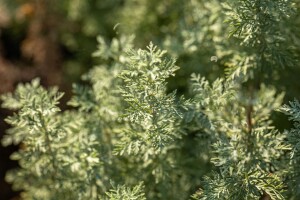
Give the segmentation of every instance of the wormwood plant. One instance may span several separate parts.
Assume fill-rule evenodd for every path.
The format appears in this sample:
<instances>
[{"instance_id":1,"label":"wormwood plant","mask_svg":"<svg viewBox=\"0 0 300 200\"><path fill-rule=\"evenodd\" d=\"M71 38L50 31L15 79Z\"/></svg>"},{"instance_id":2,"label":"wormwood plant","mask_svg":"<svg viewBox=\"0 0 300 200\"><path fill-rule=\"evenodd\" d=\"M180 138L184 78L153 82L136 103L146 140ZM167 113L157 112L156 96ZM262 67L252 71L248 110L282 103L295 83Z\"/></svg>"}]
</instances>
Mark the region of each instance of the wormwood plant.
<instances>
[{"instance_id":1,"label":"wormwood plant","mask_svg":"<svg viewBox=\"0 0 300 200\"><path fill-rule=\"evenodd\" d=\"M299 119L300 115L299 108L300 110L300 104L298 100L295 100L291 102L290 101L289 105L285 105L280 108L280 111L288 115L290 120L294 122L294 126L291 130L287 131L287 140L290 145L291 145L290 159L290 175L289 180L291 181L290 184L294 199L296 199L300 197L300 193L299 186L300 186L299 181L300 181L299 176L299 167L298 169L299 163L299 146L300 142L299 133L300 128L299 124L300 118Z\"/></svg>"},{"instance_id":2,"label":"wormwood plant","mask_svg":"<svg viewBox=\"0 0 300 200\"><path fill-rule=\"evenodd\" d=\"M215 117L223 113L222 120L217 129L218 135L216 141L213 145L215 155L211 160L218 168L218 172L204 178L202 188L193 198L201 199L285 199L290 192L286 192L285 182L289 168L285 164L289 162L286 154L290 149L290 145L285 141L286 134L281 133L271 126L272 122L269 118L271 111L280 107L283 95L275 96L275 90L266 87L260 83L276 76L279 67L289 67L294 66L292 46L287 46L288 37L281 27L283 22L287 20L294 12L291 1L228 1L223 4L228 16L227 21L231 26L231 35L240 43L239 52L235 52L231 60L224 64L228 66L227 73L227 81L242 82L241 87L228 104L218 112L213 112Z\"/></svg>"},{"instance_id":3,"label":"wormwood plant","mask_svg":"<svg viewBox=\"0 0 300 200\"><path fill-rule=\"evenodd\" d=\"M281 179L284 175L284 151L290 147L284 143L284 136L272 127L269 119L270 111L279 107L283 96L274 97L275 91L262 85L260 91L251 96L242 92L239 85L231 81L219 79L212 84L197 75L192 76L193 87L196 96L188 101L183 98L176 99L175 93L167 94L165 79L172 75L179 68L174 65L174 59L167 58L164 51L158 50L151 43L146 50L130 50L124 59L124 70L117 71L117 61L112 69L96 68L84 78L90 82L90 86L74 86L75 96L69 103L79 109L61 112L57 106L62 95L55 87L48 91L41 87L37 78L30 84L19 85L14 94L3 95L3 107L20 110L6 120L12 127L3 140L3 144L22 143L20 151L12 155L13 159L19 160L21 168L7 174L7 180L14 183L14 188L24 190L21 196L25 199L150 199L186 199L197 186L203 188L195 197L210 199L254 199L266 194L275 199L282 199L284 187ZM221 173L214 173L213 177L206 177L202 184L194 179L202 180L203 168L210 157ZM186 151L186 145L194 143L196 151L203 143L208 144L206 148L191 153ZM115 183L128 185L132 190L125 186L110 186ZM190 162L195 162L197 166L190 167ZM96 76L103 76L103 79L95 79ZM116 58L124 56L120 52ZM122 41L115 40L120 46ZM101 46L99 52L105 47Z\"/></svg>"},{"instance_id":4,"label":"wormwood plant","mask_svg":"<svg viewBox=\"0 0 300 200\"><path fill-rule=\"evenodd\" d=\"M5 145L20 144L20 150L12 155L12 159L19 160L20 168L8 173L6 178L18 190L22 190L22 199L184 199L295 199L299 197L298 141L300 107L297 101L287 106L281 106L284 96L266 81L279 75L280 67L294 67L297 53L289 44L289 34L279 29L295 12L292 1L256 1L244 0L220 2L214 1L212 5L218 5L217 10L224 10L231 29L229 42L221 42L218 30L218 37L209 38L213 41L217 38L218 42L216 50L223 66L227 66L226 76L209 82L204 76L192 74L190 79L191 91L188 98L178 95L176 91L168 92L167 81L179 69L174 59L151 43L144 49L134 49L134 36L120 35L109 43L102 36L98 37L98 49L93 55L102 62L82 77L83 84L74 84L73 90L74 95L68 104L73 108L62 112L58 106L62 94L55 88L44 89L37 78L30 83L19 85L14 93L2 96L2 106L17 111L5 120L11 127L1 142ZM277 130L271 118L273 110L280 110L290 115L295 124L295 128L285 132ZM208 7L207 3L192 1L191 5ZM188 31L182 26L182 32L200 34L198 29ZM226 54L225 47L232 47L233 42L238 44ZM193 43L202 40L195 36Z\"/></svg>"},{"instance_id":5,"label":"wormwood plant","mask_svg":"<svg viewBox=\"0 0 300 200\"><path fill-rule=\"evenodd\" d=\"M69 104L79 109L61 112L57 106L58 102L62 95L54 88L48 91L41 87L37 78L30 84L19 85L14 94L9 94L2 97L3 107L20 110L13 116L8 118L7 122L13 126L3 140L3 145L23 143L19 152L12 155L13 159L19 160L21 169L12 172L7 175L7 180L14 183L14 187L26 191L21 195L25 199L97 199L108 198L112 199L135 195L142 197L140 181L143 181L147 197L153 199L183 198L189 196L190 184L196 181L192 175L200 172L183 173L189 169L182 169L176 157L182 155L181 139L185 134L185 112L190 110L188 101L175 99L175 93L166 94L166 84L165 79L172 75L179 68L174 65L175 60L165 56L165 51L158 50L151 43L146 50L131 50L125 56L122 51L113 53L115 45L122 47L127 47L129 40L122 39L113 41L111 46L100 45L99 50L94 56L101 55L103 59L114 58L114 63L107 69L102 66L97 67L83 78L91 84L87 86L74 86L75 97L71 99ZM110 192L112 182L130 185L140 185L131 189L119 186ZM124 70L118 69L123 65ZM112 52L104 56L103 53ZM197 160L204 160L195 156ZM182 162L182 166L188 165ZM104 41L99 38L100 43Z\"/></svg>"}]
</instances>

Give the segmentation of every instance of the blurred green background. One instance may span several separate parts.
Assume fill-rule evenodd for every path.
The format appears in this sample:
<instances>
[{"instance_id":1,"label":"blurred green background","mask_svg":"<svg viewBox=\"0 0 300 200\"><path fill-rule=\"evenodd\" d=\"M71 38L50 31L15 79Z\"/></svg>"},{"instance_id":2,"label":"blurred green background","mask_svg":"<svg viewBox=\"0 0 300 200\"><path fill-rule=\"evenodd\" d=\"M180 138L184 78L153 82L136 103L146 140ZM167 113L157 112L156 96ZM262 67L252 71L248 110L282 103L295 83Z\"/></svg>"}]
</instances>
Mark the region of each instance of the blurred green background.
<instances>
[{"instance_id":1,"label":"blurred green background","mask_svg":"<svg viewBox=\"0 0 300 200\"><path fill-rule=\"evenodd\" d=\"M202 0L0 0L0 93L2 94L13 90L17 83L26 82L35 77L41 77L41 81L44 86L57 85L66 93L62 103L62 109L66 108L65 103L71 96L71 83L80 81L80 76L94 66L109 61L96 59L91 56L97 46L96 36L101 35L108 44L116 37L123 35L134 36L133 44L137 48L144 48L151 41L163 49L167 50L170 55L177 58L177 65L181 67L176 76L169 80L169 91L177 89L179 94L188 95L188 86L190 74L194 72L198 73L210 80L214 80L218 77L224 77L226 68L230 67L230 61L240 49L239 41L234 38L229 38L229 27L225 22L226 16L222 8L222 0L212 0L208 1ZM294 98L300 99L300 86L299 82L300 70L299 62L295 60L296 66L276 69L271 68L263 72L273 74L264 80L263 74L259 73L255 76L261 76L264 82L275 86L278 92L285 91L286 95L285 102ZM5 172L9 169L17 166L17 164L9 160L9 155L19 147L4 148L0 147L0 199L18 199L17 193L13 193L10 187L4 180ZM294 45L296 57L300 56L300 13L296 12L292 19L282 27L284 33L290 37L286 44ZM3 120L10 112L1 108L0 115L0 138L4 134L7 127ZM290 125L278 115L275 121L279 129L285 128ZM300 9L300 0L295 0L295 8Z\"/></svg>"}]
</instances>

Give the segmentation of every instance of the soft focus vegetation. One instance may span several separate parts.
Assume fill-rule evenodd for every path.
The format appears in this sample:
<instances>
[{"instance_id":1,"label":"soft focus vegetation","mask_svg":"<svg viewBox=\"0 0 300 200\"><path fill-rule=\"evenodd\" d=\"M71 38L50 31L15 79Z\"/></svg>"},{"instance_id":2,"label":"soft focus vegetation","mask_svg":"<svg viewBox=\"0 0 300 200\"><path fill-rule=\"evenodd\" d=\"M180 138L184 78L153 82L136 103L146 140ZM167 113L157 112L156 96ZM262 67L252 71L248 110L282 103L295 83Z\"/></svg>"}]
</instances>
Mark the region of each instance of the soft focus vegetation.
<instances>
[{"instance_id":1,"label":"soft focus vegetation","mask_svg":"<svg viewBox=\"0 0 300 200\"><path fill-rule=\"evenodd\" d=\"M300 87L298 78L300 73L300 0L151 0L64 0L44 0L12 1L0 0L0 28L1 32L0 55L0 89L3 108L15 111L5 120L10 126L2 138L2 146L18 145L19 149L11 155L11 159L18 161L19 166L6 173L6 181L12 184L14 190L19 191L21 199L129 199L146 199L150 200L165 199L197 199L201 200L226 199L300 199L299 159L300 123Z\"/></svg>"}]
</instances>

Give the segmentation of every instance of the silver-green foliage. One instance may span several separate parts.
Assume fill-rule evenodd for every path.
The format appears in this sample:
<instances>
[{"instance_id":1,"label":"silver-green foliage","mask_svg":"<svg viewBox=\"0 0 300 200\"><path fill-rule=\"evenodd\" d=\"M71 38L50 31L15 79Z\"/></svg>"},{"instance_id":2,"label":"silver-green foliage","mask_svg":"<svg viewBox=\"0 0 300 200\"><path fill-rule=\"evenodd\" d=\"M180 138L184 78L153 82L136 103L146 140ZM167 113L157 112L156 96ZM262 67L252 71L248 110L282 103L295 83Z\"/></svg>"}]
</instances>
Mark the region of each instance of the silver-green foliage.
<instances>
[{"instance_id":1,"label":"silver-green foliage","mask_svg":"<svg viewBox=\"0 0 300 200\"><path fill-rule=\"evenodd\" d=\"M218 105L218 110L214 110L211 119L215 132L215 141L212 146L214 154L211 160L218 170L203 180L203 188L194 197L198 199L257 199L261 198L282 199L286 197L284 182L289 167L286 155L291 146L286 142L286 134L280 132L273 127L270 119L271 111L279 108L283 95L275 96L275 90L259 84L264 78L277 73L278 66L285 67L292 66L292 54L289 48L292 47L285 32L280 29L285 21L294 13L292 1L246 1L225 1L222 5L227 15L226 20L231 26L231 33L241 45L233 53L231 61L224 63L228 66L227 73L227 79L222 90L229 92L231 88L235 88L231 96L225 99L225 104ZM208 84L203 82L197 85L200 91ZM211 110L208 105L205 110Z\"/></svg>"},{"instance_id":2,"label":"silver-green foliage","mask_svg":"<svg viewBox=\"0 0 300 200\"><path fill-rule=\"evenodd\" d=\"M280 162L289 146L284 143L284 136L271 126L270 112L280 106L283 95L275 96L275 90L266 88L263 84L258 92L245 93L237 83L230 80L219 79L211 84L196 74L192 76L192 87L195 95L192 99L176 98L174 93L166 94L166 79L178 69L174 64L174 60L165 56L165 51L158 50L154 45L150 44L147 50L131 50L123 56L121 51L114 58L124 57L127 62L120 62L116 58L111 67L105 66L97 67L84 77L90 84L89 86L74 86L75 95L70 102L77 110L61 112L57 106L58 102L62 95L55 88L48 91L41 87L37 79L30 84L19 85L14 94L7 94L2 97L5 107L19 111L6 121L13 126L3 140L3 144L22 143L22 148L11 157L18 160L21 168L7 175L7 180L14 183L15 189L24 189L23 197L29 199L97 199L101 198L118 199L128 198L169 199L185 199L192 194L190 189L201 186L202 190L197 194L199 199L257 199L265 193L275 199L283 199L284 162ZM205 177L201 185L200 181L209 158L219 171L211 177ZM134 186L143 180L144 188L140 185L131 190L121 185L109 192L111 181ZM194 143L197 153L190 158L183 156L191 149L186 146ZM197 149L198 145L206 145L206 148ZM193 169L200 172L188 172Z\"/></svg>"},{"instance_id":3,"label":"silver-green foliage","mask_svg":"<svg viewBox=\"0 0 300 200\"><path fill-rule=\"evenodd\" d=\"M12 127L2 141L4 145L23 143L19 151L12 154L12 159L19 161L20 166L19 170L10 172L6 177L9 182L13 181L15 189L21 189L27 191L23 196L26 199L61 199L68 195L71 198L87 198L90 194L97 195L96 188L91 187L96 183L97 167L101 166L98 153L94 147L98 144L95 135L89 133L85 127L85 120L75 112L69 111L61 113L57 105L59 100L63 94L57 92L57 88L53 88L48 91L43 88L39 85L39 79L34 79L31 84L20 84L17 88L14 94L9 94L2 97L4 101L3 106L12 109L18 109L18 112L6 120ZM92 186L89 187L84 183L88 183ZM77 194L71 192L77 190Z\"/></svg>"},{"instance_id":4,"label":"silver-green foliage","mask_svg":"<svg viewBox=\"0 0 300 200\"><path fill-rule=\"evenodd\" d=\"M185 4L184 15L179 26L174 28L180 36L172 35L164 39L163 43L174 55L191 58L191 64L201 62L196 52L209 58L206 49L199 48L202 42L209 41L203 45L208 47L213 43L215 48L209 51L221 59L221 63L229 68L226 78L219 78L212 82L199 75L192 74L190 99L177 95L176 91L169 93L167 83L179 68L175 64L175 59L168 56L167 52L159 49L151 43L146 49L134 49L134 37L122 35L108 43L103 37L98 37L98 49L93 55L102 63L83 76L84 84L74 84L73 90L74 94L68 104L74 108L63 112L58 107L59 100L63 95L54 88L47 90L40 86L38 79L33 80L31 84L20 84L14 93L2 96L3 107L15 110L15 114L6 120L11 126L3 140L3 145L20 144L20 150L12 155L12 158L19 161L21 167L7 174L7 180L12 183L17 190L23 190L22 197L26 199L189 199L193 193L193 199L284 199L292 196L298 188L292 189L288 181L299 184L297 165L298 161L299 103L296 102L282 108L295 122L295 128L285 134L275 128L271 119L272 111L279 108L283 99L283 94L278 95L273 87L262 84L259 75L263 68L290 65L292 56L285 42L289 39L280 28L293 12L291 1L252 1L248 0L223 2L215 0L210 3L192 0ZM217 15L224 9L234 37L223 39L221 28L228 29L222 22L226 15ZM146 1L142 1L142 11L134 10L142 16L153 12L146 5ZM168 6L156 1L163 11ZM125 5L134 4L135 1L126 1ZM206 31L201 33L202 25ZM291 150L292 158L287 156ZM206 11L202 13L197 10L202 9ZM175 44L167 43L175 40ZM141 18L134 22L145 20Z\"/></svg>"},{"instance_id":5,"label":"silver-green foliage","mask_svg":"<svg viewBox=\"0 0 300 200\"><path fill-rule=\"evenodd\" d=\"M128 55L131 61L126 70L122 71L120 78L124 81L124 85L120 88L122 96L128 105L124 114L124 117L131 123L130 133L131 137L135 137L138 143L135 144L136 148L136 151L139 151L139 145L143 148L147 148L150 154L157 152L159 152L175 138L178 137L179 126L178 121L181 117L176 107L175 98L175 93L167 95L166 92L166 79L174 74L174 72L178 69L175 65L175 60L164 57L165 51L158 50L151 43L148 47L148 51L142 50L134 51L130 51ZM131 145L131 143L126 141L127 145ZM130 147L127 151L131 151Z\"/></svg>"},{"instance_id":6,"label":"silver-green foliage","mask_svg":"<svg viewBox=\"0 0 300 200\"><path fill-rule=\"evenodd\" d=\"M218 107L220 116L214 112L213 122L216 136L215 142L212 146L214 155L211 160L214 165L218 168L218 173L214 172L212 177L206 177L203 182L203 190L199 191L197 195L198 199L256 199L266 193L273 199L284 199L283 193L284 189L283 179L285 167L283 162L285 154L289 149L289 145L285 143L285 136L272 127L269 117L271 111L279 107L283 96L281 95L274 97L275 91L265 88L263 85L261 89L257 94L251 94L235 93L231 100Z\"/></svg>"},{"instance_id":7,"label":"silver-green foliage","mask_svg":"<svg viewBox=\"0 0 300 200\"><path fill-rule=\"evenodd\" d=\"M132 40L123 38L116 39L109 45L99 37L99 49L94 55L99 57L103 60L103 64L96 67L83 77L87 84L83 85L74 85L74 95L68 104L76 108L69 111L61 112L57 105L62 94L57 92L56 88L47 90L40 86L38 79L33 80L31 84L20 84L14 93L2 96L3 107L16 110L15 114L6 120L12 127L3 140L3 144L21 144L20 150L12 155L12 158L19 161L20 167L7 175L7 180L13 183L16 190L23 190L22 195L23 199L98 199L104 198L115 199L132 198L140 198L141 186L132 190L127 189L123 186L109 192L111 181L122 185L133 186L143 180L145 196L150 199L180 199L189 197L193 188L199 181L204 169L197 170L199 167L197 162L207 164L207 152L191 152L188 141L192 141L197 145L197 140L193 137L189 138L189 132L193 131L197 133L201 129L208 129L205 124L197 125L198 118L193 111L193 104L184 98L176 99L175 92L167 94L166 79L173 75L178 68L175 64L175 59L166 57L166 52L158 49L151 43L146 50L130 50ZM193 160L185 156L186 151L191 153ZM193 171L189 172L189 167L193 167Z\"/></svg>"},{"instance_id":8,"label":"silver-green foliage","mask_svg":"<svg viewBox=\"0 0 300 200\"><path fill-rule=\"evenodd\" d=\"M291 130L287 131L287 139L289 143L291 146L290 159L291 157L290 166L291 164L290 173L290 186L292 190L291 197L293 197L293 199L298 199L300 196L300 174L299 167L300 155L299 151L300 147L300 104L298 100L294 100L287 105L282 106L279 110L289 116L289 120L294 122L294 126Z\"/></svg>"},{"instance_id":9,"label":"silver-green foliage","mask_svg":"<svg viewBox=\"0 0 300 200\"><path fill-rule=\"evenodd\" d=\"M140 184L132 188L128 188L124 186L119 186L115 187L108 192L106 192L106 199L113 200L146 200L145 195L145 194L143 191L143 185L141 182Z\"/></svg>"},{"instance_id":10,"label":"silver-green foliage","mask_svg":"<svg viewBox=\"0 0 300 200\"><path fill-rule=\"evenodd\" d=\"M230 67L227 70L231 77L235 77L241 74L247 77L251 76L253 79L254 73L256 79L267 77L274 77L279 70L270 70L290 67L294 65L293 44L290 39L293 37L293 34L285 30L286 23L292 18L296 11L293 0L262 0L264 1L256 0L244 0L232 1L228 0L222 4L227 16L226 21L230 26L230 35L237 39L238 42L242 48L239 49L241 53L236 52L235 59L228 63ZM265 72L261 74L256 72ZM244 56L236 56L240 54Z\"/></svg>"}]
</instances>

